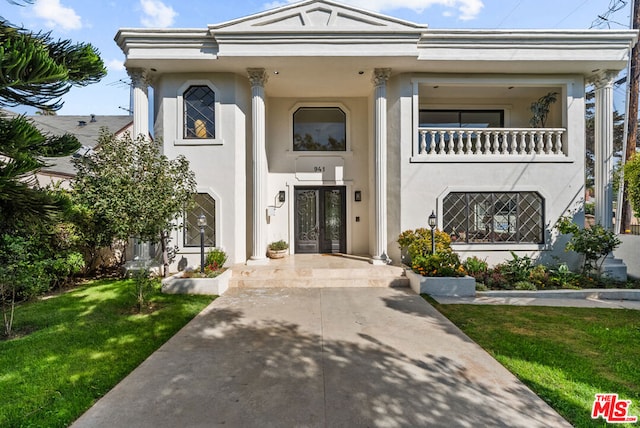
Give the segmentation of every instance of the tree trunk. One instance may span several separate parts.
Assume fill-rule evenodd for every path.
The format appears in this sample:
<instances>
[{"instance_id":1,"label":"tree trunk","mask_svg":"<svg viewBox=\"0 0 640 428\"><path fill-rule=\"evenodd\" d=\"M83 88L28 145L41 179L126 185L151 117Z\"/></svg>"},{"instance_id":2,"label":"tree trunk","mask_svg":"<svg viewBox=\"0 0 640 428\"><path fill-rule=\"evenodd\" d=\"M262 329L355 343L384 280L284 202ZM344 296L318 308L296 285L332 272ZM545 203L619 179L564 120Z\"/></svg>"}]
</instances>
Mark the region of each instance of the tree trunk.
<instances>
[{"instance_id":1,"label":"tree trunk","mask_svg":"<svg viewBox=\"0 0 640 428\"><path fill-rule=\"evenodd\" d=\"M160 240L162 252L163 264L163 277L168 277L169 264L169 260L167 244L167 233L166 231L162 231L160 235Z\"/></svg>"}]
</instances>

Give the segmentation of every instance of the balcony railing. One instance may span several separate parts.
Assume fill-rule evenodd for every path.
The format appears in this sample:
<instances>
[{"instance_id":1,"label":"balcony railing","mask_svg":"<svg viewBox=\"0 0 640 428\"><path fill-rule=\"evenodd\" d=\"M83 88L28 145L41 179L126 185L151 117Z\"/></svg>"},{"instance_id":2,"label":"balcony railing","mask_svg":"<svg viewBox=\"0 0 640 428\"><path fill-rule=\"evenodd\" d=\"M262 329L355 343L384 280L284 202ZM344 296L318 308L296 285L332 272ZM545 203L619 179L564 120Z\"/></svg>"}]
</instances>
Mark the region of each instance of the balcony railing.
<instances>
[{"instance_id":1,"label":"balcony railing","mask_svg":"<svg viewBox=\"0 0 640 428\"><path fill-rule=\"evenodd\" d=\"M566 158L568 154L565 139L566 129L562 128L419 128L418 158L438 160L470 158L485 157L500 158L504 160L533 159L544 160L544 158L552 159Z\"/></svg>"}]
</instances>

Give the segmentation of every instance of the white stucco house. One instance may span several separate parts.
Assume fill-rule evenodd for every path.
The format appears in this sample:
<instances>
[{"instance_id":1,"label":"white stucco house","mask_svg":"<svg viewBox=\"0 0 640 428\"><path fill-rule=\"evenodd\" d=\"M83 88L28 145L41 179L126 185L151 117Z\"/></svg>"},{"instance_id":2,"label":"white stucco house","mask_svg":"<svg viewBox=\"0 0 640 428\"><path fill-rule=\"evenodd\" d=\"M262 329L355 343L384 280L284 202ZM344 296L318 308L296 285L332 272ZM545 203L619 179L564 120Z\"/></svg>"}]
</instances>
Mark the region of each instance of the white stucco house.
<instances>
[{"instance_id":1,"label":"white stucco house","mask_svg":"<svg viewBox=\"0 0 640 428\"><path fill-rule=\"evenodd\" d=\"M195 218L203 212L207 217L206 245L225 248L232 263L267 263L267 243L282 239L290 243L291 254L336 252L368 256L375 265L401 260L396 238L401 231L426 226L429 214L436 213L439 228L451 234L460 256L479 255L494 263L510 258L510 251L542 257L563 254L563 245L555 245L553 226L559 217L572 212L580 222L585 191L585 88L594 85L596 100L596 176L597 222L611 225L611 177L613 78L624 68L637 35L633 30L439 30L327 0L309 0L199 29L120 29L115 38L126 56L126 66L134 83L134 134L147 133L150 117L156 138L162 139L166 156L186 155L198 179L198 208L184 216L185 228L174 235L182 256L198 265L200 241ZM558 94L543 127L531 127L531 103L550 93ZM149 105L148 86L153 86L153 104Z\"/></svg>"}]
</instances>

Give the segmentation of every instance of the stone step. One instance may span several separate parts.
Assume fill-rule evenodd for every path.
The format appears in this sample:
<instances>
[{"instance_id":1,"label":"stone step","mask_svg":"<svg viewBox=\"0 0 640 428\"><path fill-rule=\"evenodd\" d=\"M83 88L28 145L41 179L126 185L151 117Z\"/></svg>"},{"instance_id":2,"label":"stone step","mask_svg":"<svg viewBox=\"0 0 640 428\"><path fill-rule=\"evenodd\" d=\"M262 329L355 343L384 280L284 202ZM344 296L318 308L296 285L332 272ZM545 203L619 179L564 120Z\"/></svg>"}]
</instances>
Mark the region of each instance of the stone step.
<instances>
[{"instance_id":1,"label":"stone step","mask_svg":"<svg viewBox=\"0 0 640 428\"><path fill-rule=\"evenodd\" d=\"M313 278L281 279L257 278L236 278L232 277L229 282L229 287L244 288L330 288L379 287L409 287L409 280L405 277L373 278Z\"/></svg>"},{"instance_id":2,"label":"stone step","mask_svg":"<svg viewBox=\"0 0 640 428\"><path fill-rule=\"evenodd\" d=\"M302 287L306 288L339 287L409 287L409 280L405 277L403 268L392 266L378 266L338 268L286 266L255 266L237 265L232 268L232 275L229 283L230 287L258 288L263 287Z\"/></svg>"}]
</instances>

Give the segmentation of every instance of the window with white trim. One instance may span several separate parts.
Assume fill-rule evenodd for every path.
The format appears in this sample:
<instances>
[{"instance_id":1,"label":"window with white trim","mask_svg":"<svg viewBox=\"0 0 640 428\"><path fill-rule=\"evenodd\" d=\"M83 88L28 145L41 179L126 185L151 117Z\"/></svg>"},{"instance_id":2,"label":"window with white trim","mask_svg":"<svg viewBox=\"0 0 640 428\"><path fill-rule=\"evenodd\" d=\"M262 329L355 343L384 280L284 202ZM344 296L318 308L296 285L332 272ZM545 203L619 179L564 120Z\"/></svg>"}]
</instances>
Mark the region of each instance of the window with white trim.
<instances>
[{"instance_id":1,"label":"window with white trim","mask_svg":"<svg viewBox=\"0 0 640 428\"><path fill-rule=\"evenodd\" d=\"M293 114L293 151L346 151L346 131L347 127L346 114L340 107L300 107Z\"/></svg>"},{"instance_id":2,"label":"window with white trim","mask_svg":"<svg viewBox=\"0 0 640 428\"><path fill-rule=\"evenodd\" d=\"M207 224L204 228L204 246L209 247L216 247L216 202L214 198L207 193L198 193L194 195L194 206L189 212L185 213L184 220L184 247L200 247L200 228L198 225L198 219L201 214L204 214Z\"/></svg>"},{"instance_id":3,"label":"window with white trim","mask_svg":"<svg viewBox=\"0 0 640 428\"><path fill-rule=\"evenodd\" d=\"M536 192L451 192L443 200L443 230L451 235L453 243L519 243L540 244L544 243L544 199Z\"/></svg>"},{"instance_id":4,"label":"window with white trim","mask_svg":"<svg viewBox=\"0 0 640 428\"><path fill-rule=\"evenodd\" d=\"M209 86L203 85L192 85L187 88L183 94L183 139L215 139L215 93Z\"/></svg>"}]
</instances>

